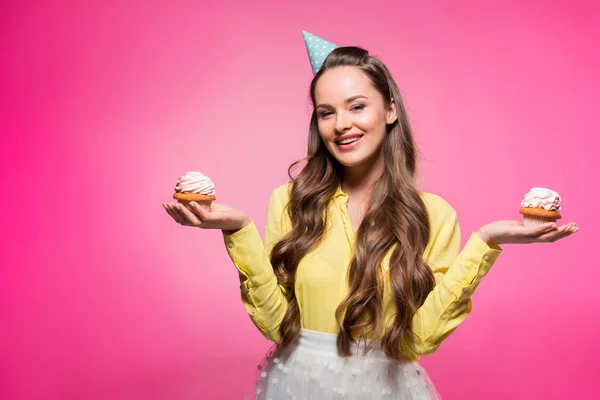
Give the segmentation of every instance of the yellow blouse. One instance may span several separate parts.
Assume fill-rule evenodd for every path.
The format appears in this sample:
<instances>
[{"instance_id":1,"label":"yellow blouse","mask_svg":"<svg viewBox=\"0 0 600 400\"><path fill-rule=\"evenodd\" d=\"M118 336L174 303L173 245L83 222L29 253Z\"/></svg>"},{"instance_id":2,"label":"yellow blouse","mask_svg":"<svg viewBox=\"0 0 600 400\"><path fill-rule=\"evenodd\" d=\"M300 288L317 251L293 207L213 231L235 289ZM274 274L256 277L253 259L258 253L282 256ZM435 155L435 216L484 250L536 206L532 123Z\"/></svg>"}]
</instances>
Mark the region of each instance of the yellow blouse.
<instances>
[{"instance_id":1,"label":"yellow blouse","mask_svg":"<svg viewBox=\"0 0 600 400\"><path fill-rule=\"evenodd\" d=\"M419 356L433 353L449 335L464 321L471 310L471 295L488 272L502 251L501 247L490 247L474 232L460 253L460 231L455 210L444 200L435 194L420 192L429 213L431 237L422 256L434 273L436 285L412 319L412 328L415 334L415 344L410 349L405 343L402 347L402 354L408 359L417 360ZM239 272L241 294L244 305L252 321L267 339L277 342L281 340L278 329L288 307L285 291L278 283L270 262L270 250L291 228L291 222L285 209L288 203L291 184L287 183L275 189L270 199L265 226L264 244L253 222L233 234L222 233L228 253ZM347 274L352 256L355 236L347 209L348 196L339 187L329 204L328 228L320 245L305 256L299 264L296 275L295 290L299 306L302 328L321 332L338 333L335 310L348 292ZM387 289L384 295L384 321L392 321L397 310ZM390 251L383 260L382 267L386 270L389 265Z\"/></svg>"}]
</instances>

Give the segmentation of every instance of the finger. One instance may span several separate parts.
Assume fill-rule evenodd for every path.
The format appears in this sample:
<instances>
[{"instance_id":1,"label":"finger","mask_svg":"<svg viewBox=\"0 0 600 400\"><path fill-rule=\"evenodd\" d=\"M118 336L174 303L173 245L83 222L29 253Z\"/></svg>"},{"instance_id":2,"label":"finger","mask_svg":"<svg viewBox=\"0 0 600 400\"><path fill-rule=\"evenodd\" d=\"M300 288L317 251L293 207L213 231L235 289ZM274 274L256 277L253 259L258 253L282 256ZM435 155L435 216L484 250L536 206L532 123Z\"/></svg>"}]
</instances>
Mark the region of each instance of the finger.
<instances>
[{"instance_id":1,"label":"finger","mask_svg":"<svg viewBox=\"0 0 600 400\"><path fill-rule=\"evenodd\" d=\"M177 204L171 204L170 207L172 213L177 222L182 225L187 225L187 222L183 216L182 216L177 207Z\"/></svg>"},{"instance_id":2,"label":"finger","mask_svg":"<svg viewBox=\"0 0 600 400\"><path fill-rule=\"evenodd\" d=\"M181 216L186 220L188 224L195 226L197 226L201 225L201 222L196 215L189 210L184 206L180 204L178 204L177 208L180 213Z\"/></svg>"},{"instance_id":3,"label":"finger","mask_svg":"<svg viewBox=\"0 0 600 400\"><path fill-rule=\"evenodd\" d=\"M561 239L562 238L570 235L574 233L569 227L565 226L560 228L556 231L545 234L538 237L536 241L541 242L554 242Z\"/></svg>"},{"instance_id":4,"label":"finger","mask_svg":"<svg viewBox=\"0 0 600 400\"><path fill-rule=\"evenodd\" d=\"M200 221L205 222L207 222L211 220L210 215L205 208L201 207L198 203L194 202L191 202L190 204L192 208L194 213Z\"/></svg>"},{"instance_id":5,"label":"finger","mask_svg":"<svg viewBox=\"0 0 600 400\"><path fill-rule=\"evenodd\" d=\"M569 223L567 224L562 226L558 229L564 232L574 233L578 228L575 223Z\"/></svg>"},{"instance_id":6,"label":"finger","mask_svg":"<svg viewBox=\"0 0 600 400\"><path fill-rule=\"evenodd\" d=\"M547 223L542 225L534 227L533 230L521 235L519 242L522 243L528 243L545 242L551 240L564 231L565 225L559 228L553 223Z\"/></svg>"},{"instance_id":7,"label":"finger","mask_svg":"<svg viewBox=\"0 0 600 400\"><path fill-rule=\"evenodd\" d=\"M548 242L552 243L560 240L572 235L575 232L566 232L562 234L555 237L548 241Z\"/></svg>"},{"instance_id":8,"label":"finger","mask_svg":"<svg viewBox=\"0 0 600 400\"><path fill-rule=\"evenodd\" d=\"M167 212L175 221L176 222L180 224L183 224L183 220L181 219L179 215L174 209L173 204L169 203L165 203L167 204L163 204L164 207Z\"/></svg>"},{"instance_id":9,"label":"finger","mask_svg":"<svg viewBox=\"0 0 600 400\"><path fill-rule=\"evenodd\" d=\"M553 223L546 223L538 226L527 228L525 228L524 233L523 231L524 236L532 238L538 237L544 234L549 234L547 233L555 232L558 228L556 224L556 223L551 222Z\"/></svg>"},{"instance_id":10,"label":"finger","mask_svg":"<svg viewBox=\"0 0 600 400\"><path fill-rule=\"evenodd\" d=\"M565 225L563 226L565 227L561 227L564 232L574 232L574 231L576 227L574 223L570 223Z\"/></svg>"},{"instance_id":11,"label":"finger","mask_svg":"<svg viewBox=\"0 0 600 400\"><path fill-rule=\"evenodd\" d=\"M190 223L186 218L182 212L180 207L184 207L180 204L172 204L172 210L173 212L180 224L185 225L189 225Z\"/></svg>"},{"instance_id":12,"label":"finger","mask_svg":"<svg viewBox=\"0 0 600 400\"><path fill-rule=\"evenodd\" d=\"M573 233L575 233L579 231L579 227L574 223L571 223L566 230L572 234Z\"/></svg>"},{"instance_id":13,"label":"finger","mask_svg":"<svg viewBox=\"0 0 600 400\"><path fill-rule=\"evenodd\" d=\"M559 227L547 233L548 236L557 236L563 233L568 231L570 229L570 225L564 225Z\"/></svg>"},{"instance_id":14,"label":"finger","mask_svg":"<svg viewBox=\"0 0 600 400\"><path fill-rule=\"evenodd\" d=\"M572 222L566 225L570 228L567 228L574 232L578 230L579 230L579 228L575 222Z\"/></svg>"}]
</instances>

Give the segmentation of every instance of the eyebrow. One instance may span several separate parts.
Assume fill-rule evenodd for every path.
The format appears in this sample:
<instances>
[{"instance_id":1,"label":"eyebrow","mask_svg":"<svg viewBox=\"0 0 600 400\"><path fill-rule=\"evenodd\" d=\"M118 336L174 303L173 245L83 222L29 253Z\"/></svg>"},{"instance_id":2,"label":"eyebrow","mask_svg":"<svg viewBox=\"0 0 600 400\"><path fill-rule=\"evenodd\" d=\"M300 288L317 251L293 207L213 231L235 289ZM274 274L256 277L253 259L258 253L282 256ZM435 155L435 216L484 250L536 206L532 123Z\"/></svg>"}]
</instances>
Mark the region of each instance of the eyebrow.
<instances>
[{"instance_id":1,"label":"eyebrow","mask_svg":"<svg viewBox=\"0 0 600 400\"><path fill-rule=\"evenodd\" d=\"M357 95L346 99L344 102L346 104L350 103L360 98L369 99L365 96L361 95ZM320 104L315 108L333 108L331 105L327 104Z\"/></svg>"}]
</instances>

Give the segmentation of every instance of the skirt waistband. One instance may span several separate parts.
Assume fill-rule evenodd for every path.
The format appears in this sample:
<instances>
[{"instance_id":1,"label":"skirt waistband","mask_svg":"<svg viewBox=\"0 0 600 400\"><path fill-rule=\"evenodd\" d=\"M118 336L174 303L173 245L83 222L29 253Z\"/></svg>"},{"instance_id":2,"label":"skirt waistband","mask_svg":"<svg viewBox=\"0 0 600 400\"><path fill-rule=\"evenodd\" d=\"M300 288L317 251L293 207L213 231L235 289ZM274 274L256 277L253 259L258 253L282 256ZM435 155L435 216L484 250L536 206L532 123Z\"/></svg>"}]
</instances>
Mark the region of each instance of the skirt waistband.
<instances>
[{"instance_id":1,"label":"skirt waistband","mask_svg":"<svg viewBox=\"0 0 600 400\"><path fill-rule=\"evenodd\" d=\"M298 349L308 350L312 350L333 355L337 355L337 346L336 341L337 335L335 334L321 332L304 329L301 329L298 344ZM356 343L351 343L350 350L351 348L352 357L359 357L388 360L383 350L379 345L375 345L367 354L363 356L363 352L366 346L372 342L369 338L365 340L361 340Z\"/></svg>"}]
</instances>

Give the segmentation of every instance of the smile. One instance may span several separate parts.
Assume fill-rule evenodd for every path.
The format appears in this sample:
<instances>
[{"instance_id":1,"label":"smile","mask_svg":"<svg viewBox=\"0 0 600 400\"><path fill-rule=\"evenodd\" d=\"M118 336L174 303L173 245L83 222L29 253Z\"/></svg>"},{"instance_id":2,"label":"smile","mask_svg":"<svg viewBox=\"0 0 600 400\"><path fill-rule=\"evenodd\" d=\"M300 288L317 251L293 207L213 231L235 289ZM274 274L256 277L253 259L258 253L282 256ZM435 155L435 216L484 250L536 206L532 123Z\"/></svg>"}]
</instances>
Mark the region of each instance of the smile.
<instances>
[{"instance_id":1,"label":"smile","mask_svg":"<svg viewBox=\"0 0 600 400\"><path fill-rule=\"evenodd\" d=\"M360 134L356 135L345 135L339 138L334 141L341 149L350 149L354 147L356 143L360 141L364 135Z\"/></svg>"}]
</instances>

